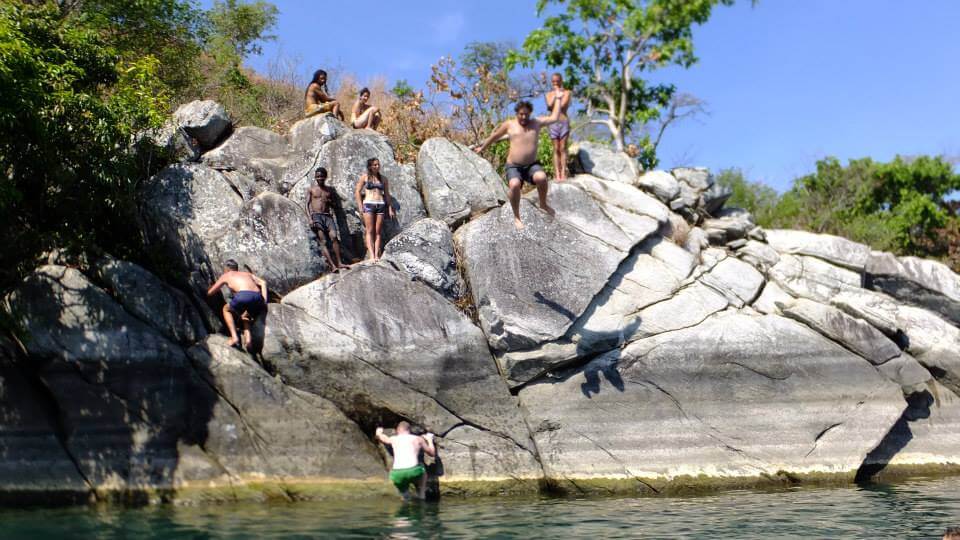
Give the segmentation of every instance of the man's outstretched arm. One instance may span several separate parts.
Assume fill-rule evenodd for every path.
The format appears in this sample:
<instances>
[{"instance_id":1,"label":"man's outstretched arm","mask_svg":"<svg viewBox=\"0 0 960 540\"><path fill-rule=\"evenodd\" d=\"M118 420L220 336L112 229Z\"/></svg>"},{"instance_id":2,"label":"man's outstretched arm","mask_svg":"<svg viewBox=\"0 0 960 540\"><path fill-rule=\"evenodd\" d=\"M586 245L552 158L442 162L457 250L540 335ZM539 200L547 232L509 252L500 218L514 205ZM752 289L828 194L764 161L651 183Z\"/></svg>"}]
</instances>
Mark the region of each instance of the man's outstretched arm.
<instances>
[{"instance_id":1,"label":"man's outstretched arm","mask_svg":"<svg viewBox=\"0 0 960 540\"><path fill-rule=\"evenodd\" d=\"M222 276L207 290L207 296L212 296L216 293L219 292L220 288L224 285L225 281L224 276Z\"/></svg>"},{"instance_id":2,"label":"man's outstretched arm","mask_svg":"<svg viewBox=\"0 0 960 540\"><path fill-rule=\"evenodd\" d=\"M265 302L268 296L267 283L264 279L252 274L252 277L255 282L259 286L261 291L261 295Z\"/></svg>"},{"instance_id":3,"label":"man's outstretched arm","mask_svg":"<svg viewBox=\"0 0 960 540\"><path fill-rule=\"evenodd\" d=\"M432 433L428 433L424 435L423 434L422 438L424 442L424 450L426 454L432 457L436 457L436 450L434 444L434 436Z\"/></svg>"},{"instance_id":4,"label":"man's outstretched arm","mask_svg":"<svg viewBox=\"0 0 960 540\"><path fill-rule=\"evenodd\" d=\"M507 121L500 124L482 144L481 144L472 148L476 153L481 153L491 144L507 135L508 127Z\"/></svg>"},{"instance_id":5,"label":"man's outstretched arm","mask_svg":"<svg viewBox=\"0 0 960 540\"><path fill-rule=\"evenodd\" d=\"M378 441L386 445L391 445L391 438L385 435L382 427L377 427L376 430L375 435Z\"/></svg>"},{"instance_id":6,"label":"man's outstretched arm","mask_svg":"<svg viewBox=\"0 0 960 540\"><path fill-rule=\"evenodd\" d=\"M554 123L558 121L560 117L561 105L561 99L554 99L553 107L550 116L543 116L537 117L537 121L542 125L548 125Z\"/></svg>"}]
</instances>

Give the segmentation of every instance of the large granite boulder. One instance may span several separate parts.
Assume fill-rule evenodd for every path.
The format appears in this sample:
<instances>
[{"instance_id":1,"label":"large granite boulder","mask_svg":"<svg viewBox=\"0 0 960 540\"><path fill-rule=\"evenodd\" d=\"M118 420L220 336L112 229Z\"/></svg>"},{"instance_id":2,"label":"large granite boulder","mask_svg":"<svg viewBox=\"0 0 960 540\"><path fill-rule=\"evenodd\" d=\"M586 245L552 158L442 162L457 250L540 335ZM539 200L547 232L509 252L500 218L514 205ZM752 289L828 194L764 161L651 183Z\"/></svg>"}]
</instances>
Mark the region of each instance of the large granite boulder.
<instances>
[{"instance_id":1,"label":"large granite boulder","mask_svg":"<svg viewBox=\"0 0 960 540\"><path fill-rule=\"evenodd\" d=\"M234 189L222 173L200 164L178 164L169 166L147 181L140 191L140 210L144 225L144 235L149 246L156 251L176 270L189 275L186 280L197 293L202 295L220 270L211 266L211 255L214 251L213 241L222 233L222 228L235 220L243 202L242 198Z\"/></svg>"},{"instance_id":2,"label":"large granite boulder","mask_svg":"<svg viewBox=\"0 0 960 540\"><path fill-rule=\"evenodd\" d=\"M331 115L315 115L292 124L287 137L289 144L294 151L315 156L321 146L347 132L348 126Z\"/></svg>"},{"instance_id":3,"label":"large granite boulder","mask_svg":"<svg viewBox=\"0 0 960 540\"><path fill-rule=\"evenodd\" d=\"M811 233L807 231L767 229L765 233L767 243L781 253L804 255L819 258L836 265L842 266L858 272L862 272L870 255L870 247L833 235Z\"/></svg>"},{"instance_id":4,"label":"large granite boulder","mask_svg":"<svg viewBox=\"0 0 960 540\"><path fill-rule=\"evenodd\" d=\"M730 313L714 316L697 326L634 342L623 350L614 350L561 377L528 385L518 395L529 413L546 475L575 489L579 479L619 479L643 489L643 484L656 489L668 480L683 475L721 477L772 475L783 469L796 473L819 471L845 472L856 470L901 414L905 405L899 387L881 376L871 364L796 322L774 316L759 317Z\"/></svg>"},{"instance_id":5,"label":"large granite boulder","mask_svg":"<svg viewBox=\"0 0 960 540\"><path fill-rule=\"evenodd\" d=\"M229 130L231 123L224 107L215 101L208 100L190 102L181 106L175 111L173 118L177 127L183 130L189 136L195 139L200 146L204 149L212 148Z\"/></svg>"},{"instance_id":6,"label":"large granite boulder","mask_svg":"<svg viewBox=\"0 0 960 540\"><path fill-rule=\"evenodd\" d=\"M205 337L207 333L201 316L185 294L161 281L158 277L136 264L109 257L105 257L93 265L93 272L97 279L107 287L107 291L129 312L170 339L184 345L190 345Z\"/></svg>"},{"instance_id":7,"label":"large granite boulder","mask_svg":"<svg viewBox=\"0 0 960 540\"><path fill-rule=\"evenodd\" d=\"M867 287L887 293L901 301L924 307L936 312L955 323L960 325L960 277L947 266L939 262L913 257L897 257L889 253L879 252L872 252L866 261Z\"/></svg>"},{"instance_id":8,"label":"large granite boulder","mask_svg":"<svg viewBox=\"0 0 960 540\"><path fill-rule=\"evenodd\" d=\"M877 329L864 321L846 314L838 308L801 298L786 304L780 308L784 316L797 320L863 357L876 366L901 355L901 349Z\"/></svg>"},{"instance_id":9,"label":"large granite boulder","mask_svg":"<svg viewBox=\"0 0 960 540\"><path fill-rule=\"evenodd\" d=\"M382 478L385 472L379 453L369 438L332 403L318 396L286 386L263 370L249 355L226 345L226 338L212 335L203 343L189 350L188 354L200 378L217 397L205 431L203 450L231 479L261 481L268 479L280 481L365 480ZM206 470L201 459L197 464L180 464L177 478L185 482L203 480Z\"/></svg>"},{"instance_id":10,"label":"large granite boulder","mask_svg":"<svg viewBox=\"0 0 960 540\"><path fill-rule=\"evenodd\" d=\"M217 261L220 265L227 259L235 259L241 266L248 265L251 271L267 281L269 289L284 294L316 278L326 267L304 211L288 199L275 193L265 192L244 203L237 218L214 242Z\"/></svg>"},{"instance_id":11,"label":"large granite boulder","mask_svg":"<svg viewBox=\"0 0 960 540\"><path fill-rule=\"evenodd\" d=\"M640 172L640 168L637 162L625 153L616 151L604 145L584 141L577 143L577 158L582 172L602 179L632 185L637 185Z\"/></svg>"},{"instance_id":12,"label":"large granite boulder","mask_svg":"<svg viewBox=\"0 0 960 540\"><path fill-rule=\"evenodd\" d=\"M458 271L455 257L453 239L449 229L442 221L426 218L415 223L396 236L385 246L382 260L407 273L411 279L423 282L449 299L456 301L466 295L466 286Z\"/></svg>"},{"instance_id":13,"label":"large granite boulder","mask_svg":"<svg viewBox=\"0 0 960 540\"><path fill-rule=\"evenodd\" d=\"M769 278L776 283L785 291L796 297L801 297L824 303L830 303L832 298L842 291L853 290L859 290L862 284L862 277L859 273L833 265L821 259L807 256L783 254L778 259L777 263L770 268L768 272Z\"/></svg>"},{"instance_id":14,"label":"large granite boulder","mask_svg":"<svg viewBox=\"0 0 960 540\"><path fill-rule=\"evenodd\" d=\"M640 176L636 183L637 186L653 194L662 202L668 203L678 195L680 190L680 186L676 179L670 173L660 170L655 170L644 173Z\"/></svg>"},{"instance_id":15,"label":"large granite boulder","mask_svg":"<svg viewBox=\"0 0 960 540\"><path fill-rule=\"evenodd\" d=\"M584 311L633 247L655 231L660 224L656 219L593 198L589 192L571 183L550 185L549 201L558 213L554 219L535 207L525 199L521 201L521 217L525 225L521 231L514 228L512 210L506 205L466 224L457 231L455 239L460 249L482 327L492 347L501 352L529 349L561 337ZM614 211L617 219L610 217Z\"/></svg>"},{"instance_id":16,"label":"large granite boulder","mask_svg":"<svg viewBox=\"0 0 960 540\"><path fill-rule=\"evenodd\" d=\"M65 429L60 442L91 489L141 491L171 486L178 461L177 443L188 439L185 428L191 401L185 386L191 372L183 350L146 324L133 317L76 269L50 265L39 267L5 297L5 307L14 317L22 331L27 358L23 364L45 388L47 406ZM205 418L198 400L194 417L200 422Z\"/></svg>"},{"instance_id":17,"label":"large granite boulder","mask_svg":"<svg viewBox=\"0 0 960 540\"><path fill-rule=\"evenodd\" d=\"M908 397L909 406L881 444L871 454L871 462L876 466L862 468L858 475L865 479L883 471L884 467L903 465L915 467L919 465L929 467L944 466L951 467L957 464L956 450L960 447L960 396L938 383L932 382L926 391L917 393Z\"/></svg>"},{"instance_id":18,"label":"large granite boulder","mask_svg":"<svg viewBox=\"0 0 960 540\"><path fill-rule=\"evenodd\" d=\"M748 211L738 208L724 208L716 212L715 216L704 220L701 226L705 231L711 244L722 244L739 239L746 238L749 232L757 226L753 217Z\"/></svg>"},{"instance_id":19,"label":"large granite boulder","mask_svg":"<svg viewBox=\"0 0 960 540\"><path fill-rule=\"evenodd\" d=\"M434 137L424 142L420 149L416 164L416 175L430 216L456 228L472 215L494 208L507 200L504 182L489 163L464 145L452 142L444 138Z\"/></svg>"},{"instance_id":20,"label":"large granite boulder","mask_svg":"<svg viewBox=\"0 0 960 540\"><path fill-rule=\"evenodd\" d=\"M220 145L202 156L202 162L215 169L243 172L251 176L259 187L256 192L267 190L278 191L285 172L293 157L284 137L272 131L252 126L245 126L238 129Z\"/></svg>"}]
</instances>

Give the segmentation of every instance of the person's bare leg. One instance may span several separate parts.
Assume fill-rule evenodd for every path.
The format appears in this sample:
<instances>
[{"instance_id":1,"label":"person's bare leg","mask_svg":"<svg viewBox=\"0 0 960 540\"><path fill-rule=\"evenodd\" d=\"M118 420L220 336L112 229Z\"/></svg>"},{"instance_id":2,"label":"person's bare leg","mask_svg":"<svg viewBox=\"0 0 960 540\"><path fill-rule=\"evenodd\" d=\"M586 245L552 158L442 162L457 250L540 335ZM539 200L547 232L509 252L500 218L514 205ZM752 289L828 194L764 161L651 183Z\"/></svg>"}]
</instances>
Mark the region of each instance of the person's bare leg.
<instances>
[{"instance_id":1,"label":"person's bare leg","mask_svg":"<svg viewBox=\"0 0 960 540\"><path fill-rule=\"evenodd\" d=\"M372 111L371 115L370 124L371 129L376 130L380 124L382 119L380 111L377 107L372 107Z\"/></svg>"},{"instance_id":2,"label":"person's bare leg","mask_svg":"<svg viewBox=\"0 0 960 540\"><path fill-rule=\"evenodd\" d=\"M321 230L315 230L315 234L323 256L326 261L331 272L336 272L340 266L335 263L328 250L326 246L325 235Z\"/></svg>"},{"instance_id":3,"label":"person's bare leg","mask_svg":"<svg viewBox=\"0 0 960 540\"><path fill-rule=\"evenodd\" d=\"M562 165L561 161L560 148L560 139L550 139L553 146L553 156L554 166L556 174L555 176L557 181L559 182L563 181Z\"/></svg>"},{"instance_id":4,"label":"person's bare leg","mask_svg":"<svg viewBox=\"0 0 960 540\"><path fill-rule=\"evenodd\" d=\"M381 234L382 226L385 214L375 214L375 237L374 241L375 253L376 254L374 260L379 261L381 253L381 243L382 239Z\"/></svg>"},{"instance_id":5,"label":"person's bare leg","mask_svg":"<svg viewBox=\"0 0 960 540\"><path fill-rule=\"evenodd\" d=\"M349 268L349 265L344 264L341 253L339 239L338 241L335 237L332 241L333 252L337 267L342 269Z\"/></svg>"},{"instance_id":6,"label":"person's bare leg","mask_svg":"<svg viewBox=\"0 0 960 540\"><path fill-rule=\"evenodd\" d=\"M367 250L367 261L375 261L374 240L375 215L371 212L364 212L363 217L365 228L365 242Z\"/></svg>"},{"instance_id":7,"label":"person's bare leg","mask_svg":"<svg viewBox=\"0 0 960 540\"><path fill-rule=\"evenodd\" d=\"M417 497L421 500L425 500L426 496L427 473L425 472L420 478L418 482L417 489Z\"/></svg>"},{"instance_id":8,"label":"person's bare leg","mask_svg":"<svg viewBox=\"0 0 960 540\"><path fill-rule=\"evenodd\" d=\"M242 318L243 332L243 347L249 348L252 341L251 332L251 321L247 318Z\"/></svg>"},{"instance_id":9,"label":"person's bare leg","mask_svg":"<svg viewBox=\"0 0 960 540\"><path fill-rule=\"evenodd\" d=\"M231 338L228 342L228 346L232 347L238 343L239 339L237 334L236 325L233 314L230 310L229 304L225 304L223 307L222 312L223 317L229 331Z\"/></svg>"},{"instance_id":10,"label":"person's bare leg","mask_svg":"<svg viewBox=\"0 0 960 540\"><path fill-rule=\"evenodd\" d=\"M356 129L363 129L369 127L370 113L370 109L368 109L362 113L356 119L353 123L352 127Z\"/></svg>"},{"instance_id":11,"label":"person's bare leg","mask_svg":"<svg viewBox=\"0 0 960 540\"><path fill-rule=\"evenodd\" d=\"M567 154L567 146L569 134L559 139L559 162L561 165L562 174L561 178L565 181L568 177Z\"/></svg>"},{"instance_id":12,"label":"person's bare leg","mask_svg":"<svg viewBox=\"0 0 960 540\"><path fill-rule=\"evenodd\" d=\"M538 191L540 208L551 216L555 216L555 211L547 204L548 180L545 173L541 172L534 173L533 179Z\"/></svg>"},{"instance_id":13,"label":"person's bare leg","mask_svg":"<svg viewBox=\"0 0 960 540\"><path fill-rule=\"evenodd\" d=\"M517 230L523 229L524 227L520 217L519 205L521 193L522 181L518 178L510 178L508 186L508 198L510 202L514 216L514 223Z\"/></svg>"},{"instance_id":14,"label":"person's bare leg","mask_svg":"<svg viewBox=\"0 0 960 540\"><path fill-rule=\"evenodd\" d=\"M332 113L341 121L345 120L344 119L344 116L341 111L340 108L339 102L334 102Z\"/></svg>"}]
</instances>

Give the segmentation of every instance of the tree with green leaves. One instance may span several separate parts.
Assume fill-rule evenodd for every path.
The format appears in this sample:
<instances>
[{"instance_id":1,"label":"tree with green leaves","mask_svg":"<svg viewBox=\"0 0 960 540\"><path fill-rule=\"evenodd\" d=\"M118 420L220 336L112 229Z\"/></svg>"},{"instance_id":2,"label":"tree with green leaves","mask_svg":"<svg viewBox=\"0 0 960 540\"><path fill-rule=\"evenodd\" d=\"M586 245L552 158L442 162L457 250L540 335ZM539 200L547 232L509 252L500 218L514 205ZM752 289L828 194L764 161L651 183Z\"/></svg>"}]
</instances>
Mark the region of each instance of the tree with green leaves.
<instances>
[{"instance_id":1,"label":"tree with green leaves","mask_svg":"<svg viewBox=\"0 0 960 540\"><path fill-rule=\"evenodd\" d=\"M515 51L510 61L531 65L537 60L543 60L550 66L564 69L567 83L586 101L586 114L590 122L604 126L608 129L617 149L622 151L631 132L637 126L644 126L660 118L662 111L669 107L676 88L668 84L651 84L642 78L642 74L670 65L689 67L698 60L693 51L692 25L705 23L716 5L731 5L734 0L538 0L537 9L539 16L550 11L542 27L530 33L524 42L522 51ZM638 140L641 151L652 144L648 135ZM645 165L651 165L655 157L649 156Z\"/></svg>"}]
</instances>

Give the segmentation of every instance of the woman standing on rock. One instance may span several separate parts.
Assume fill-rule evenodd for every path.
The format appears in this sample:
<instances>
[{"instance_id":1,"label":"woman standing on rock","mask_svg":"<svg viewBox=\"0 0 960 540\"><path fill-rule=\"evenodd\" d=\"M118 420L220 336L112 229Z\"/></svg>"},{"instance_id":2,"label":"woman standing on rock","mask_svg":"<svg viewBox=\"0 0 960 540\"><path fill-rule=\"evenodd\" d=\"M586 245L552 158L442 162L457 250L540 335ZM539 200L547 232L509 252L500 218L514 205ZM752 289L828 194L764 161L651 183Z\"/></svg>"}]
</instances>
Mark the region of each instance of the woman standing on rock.
<instances>
[{"instance_id":1,"label":"woman standing on rock","mask_svg":"<svg viewBox=\"0 0 960 540\"><path fill-rule=\"evenodd\" d=\"M369 158L367 162L367 172L360 176L355 188L355 196L358 209L362 214L365 230L365 240L368 256L367 260L375 262L379 260L381 248L381 231L385 213L392 219L395 215L392 207L387 178L380 174L380 161L376 158Z\"/></svg>"}]
</instances>

